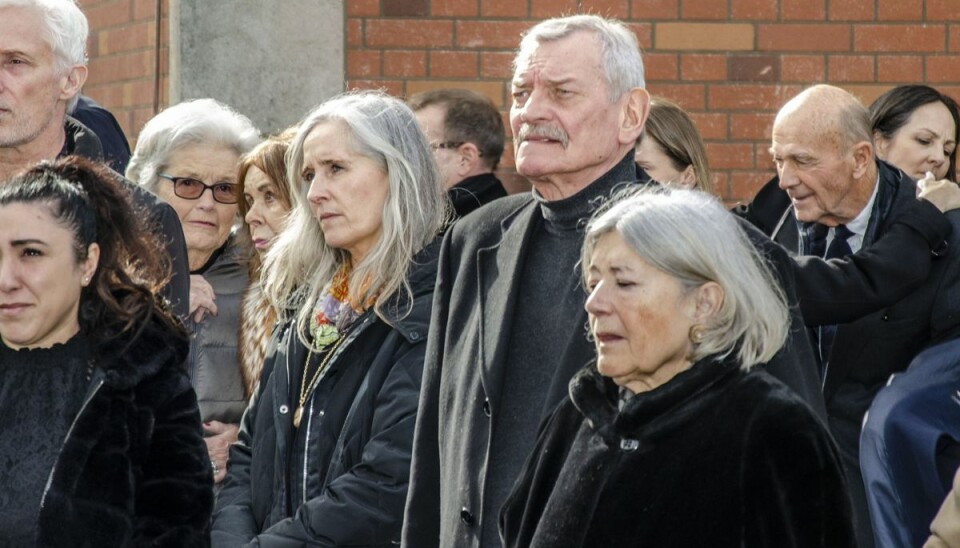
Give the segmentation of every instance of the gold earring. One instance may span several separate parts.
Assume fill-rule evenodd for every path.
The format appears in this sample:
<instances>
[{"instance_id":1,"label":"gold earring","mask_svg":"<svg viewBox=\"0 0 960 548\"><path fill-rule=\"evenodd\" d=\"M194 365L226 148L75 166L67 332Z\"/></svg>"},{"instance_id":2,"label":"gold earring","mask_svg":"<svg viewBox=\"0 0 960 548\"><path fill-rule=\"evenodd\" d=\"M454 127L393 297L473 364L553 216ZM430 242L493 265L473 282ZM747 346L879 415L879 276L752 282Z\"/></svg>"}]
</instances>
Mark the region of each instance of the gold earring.
<instances>
[{"instance_id":1,"label":"gold earring","mask_svg":"<svg viewBox=\"0 0 960 548\"><path fill-rule=\"evenodd\" d=\"M704 333L704 327L701 325L693 325L690 329L688 335L690 341L695 345L699 345L703 341Z\"/></svg>"}]
</instances>

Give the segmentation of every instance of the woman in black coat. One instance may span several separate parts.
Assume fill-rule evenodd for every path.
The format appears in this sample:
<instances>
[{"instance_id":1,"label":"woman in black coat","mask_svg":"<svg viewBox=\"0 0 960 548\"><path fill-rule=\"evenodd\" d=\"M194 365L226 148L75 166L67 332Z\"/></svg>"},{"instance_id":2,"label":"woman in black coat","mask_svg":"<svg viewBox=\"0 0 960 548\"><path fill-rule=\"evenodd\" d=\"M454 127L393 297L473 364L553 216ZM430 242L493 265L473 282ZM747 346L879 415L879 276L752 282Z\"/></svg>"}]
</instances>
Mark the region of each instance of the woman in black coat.
<instances>
[{"instance_id":1,"label":"woman in black coat","mask_svg":"<svg viewBox=\"0 0 960 548\"><path fill-rule=\"evenodd\" d=\"M715 198L696 191L648 189L624 198L596 216L587 229L582 262L590 294L586 306L598 358L570 381L570 394L549 419L501 514L501 531L506 547L672 546L754 546L841 547L854 545L849 500L834 441L810 408L784 385L757 367L772 356L786 339L787 311L780 288L733 218Z\"/></svg>"},{"instance_id":2,"label":"woman in black coat","mask_svg":"<svg viewBox=\"0 0 960 548\"><path fill-rule=\"evenodd\" d=\"M436 238L448 210L430 149L409 108L400 101L378 92L344 94L315 108L300 125L287 156L294 207L287 226L266 256L264 291L283 313L265 362L259 386L242 421L239 440L231 449L228 474L218 499L213 526L214 546L389 546L399 542L436 266Z\"/></svg>"},{"instance_id":3,"label":"woman in black coat","mask_svg":"<svg viewBox=\"0 0 960 548\"><path fill-rule=\"evenodd\" d=\"M5 435L0 451L0 544L22 546L156 546L185 547L209 545L208 524L212 506L212 478L202 435L196 397L181 366L189 345L181 326L153 296L166 280L158 244L144 234L115 174L75 156L52 164L41 164L0 188L0 393L0 429Z\"/></svg>"}]
</instances>

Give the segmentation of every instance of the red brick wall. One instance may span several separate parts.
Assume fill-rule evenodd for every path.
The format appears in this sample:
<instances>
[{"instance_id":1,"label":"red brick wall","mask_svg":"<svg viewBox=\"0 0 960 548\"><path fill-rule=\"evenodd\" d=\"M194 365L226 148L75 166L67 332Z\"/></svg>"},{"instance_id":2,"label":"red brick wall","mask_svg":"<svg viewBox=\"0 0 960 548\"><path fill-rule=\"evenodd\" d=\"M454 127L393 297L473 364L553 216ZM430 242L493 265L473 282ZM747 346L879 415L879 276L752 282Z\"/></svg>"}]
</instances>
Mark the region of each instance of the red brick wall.
<instances>
[{"instance_id":1,"label":"red brick wall","mask_svg":"<svg viewBox=\"0 0 960 548\"><path fill-rule=\"evenodd\" d=\"M521 33L539 19L581 11L618 17L630 23L644 48L649 91L675 100L691 112L705 138L718 192L728 200L749 198L772 173L767 149L773 115L785 100L811 83L826 82L846 87L868 103L889 87L902 83L926 82L960 98L960 11L957 0L523 0L346 0L346 78L348 88L384 88L397 95L446 86L468 87L489 95L506 113L509 95L510 62ZM81 0L82 8L91 20L91 75L86 92L115 111L129 136L152 114L155 0ZM502 171L515 190L523 187L521 178L512 175L513 157L508 149ZM165 50L167 31L164 26L162 44Z\"/></svg>"},{"instance_id":2,"label":"red brick wall","mask_svg":"<svg viewBox=\"0 0 960 548\"><path fill-rule=\"evenodd\" d=\"M154 115L155 81L156 8L158 0L80 0L79 5L90 23L89 56L89 76L83 92L113 111L132 144L140 128ZM163 108L167 101L167 49L169 38L167 23L168 1L162 3L161 53L161 75L159 105Z\"/></svg>"},{"instance_id":3,"label":"red brick wall","mask_svg":"<svg viewBox=\"0 0 960 548\"><path fill-rule=\"evenodd\" d=\"M645 52L649 92L673 99L690 111L706 141L718 193L730 201L749 198L773 172L768 150L773 115L784 101L808 85L819 82L841 85L868 103L894 84L925 82L960 98L960 4L953 0L595 0L349 0L347 8L347 74L349 88L384 87L398 95L443 86L468 87L489 95L505 112L508 108L511 54L522 31L543 18L580 11L615 16L631 23ZM514 165L509 151L504 160L505 168Z\"/></svg>"}]
</instances>

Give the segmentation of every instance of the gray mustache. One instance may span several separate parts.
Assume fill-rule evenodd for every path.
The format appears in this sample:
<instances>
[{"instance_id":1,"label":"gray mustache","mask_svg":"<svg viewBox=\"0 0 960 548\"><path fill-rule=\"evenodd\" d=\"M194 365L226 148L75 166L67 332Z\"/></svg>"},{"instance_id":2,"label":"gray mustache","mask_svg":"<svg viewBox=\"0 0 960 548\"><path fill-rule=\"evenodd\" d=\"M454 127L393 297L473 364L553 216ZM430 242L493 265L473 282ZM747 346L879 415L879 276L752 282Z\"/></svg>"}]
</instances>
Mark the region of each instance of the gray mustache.
<instances>
[{"instance_id":1,"label":"gray mustache","mask_svg":"<svg viewBox=\"0 0 960 548\"><path fill-rule=\"evenodd\" d=\"M554 126L539 124L525 124L520 127L519 136L519 141L523 141L530 137L536 137L559 141L563 148L567 148L569 139L567 134L561 129Z\"/></svg>"}]
</instances>

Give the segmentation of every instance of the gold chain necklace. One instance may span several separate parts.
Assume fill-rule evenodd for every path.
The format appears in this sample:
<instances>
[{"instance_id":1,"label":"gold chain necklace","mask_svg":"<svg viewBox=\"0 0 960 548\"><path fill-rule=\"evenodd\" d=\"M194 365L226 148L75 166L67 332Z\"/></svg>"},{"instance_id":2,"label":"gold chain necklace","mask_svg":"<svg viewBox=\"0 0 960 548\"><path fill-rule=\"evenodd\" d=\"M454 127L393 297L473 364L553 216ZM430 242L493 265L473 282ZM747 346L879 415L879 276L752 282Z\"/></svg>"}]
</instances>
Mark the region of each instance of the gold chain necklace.
<instances>
[{"instance_id":1,"label":"gold chain necklace","mask_svg":"<svg viewBox=\"0 0 960 548\"><path fill-rule=\"evenodd\" d=\"M312 393L312 387L317 381L322 371L324 371L330 360L346 337L341 335L335 343L331 347L318 368L307 384L307 376L314 349L314 345L311 341L310 349L305 363L300 390L298 406L293 415L293 426L299 429L307 397Z\"/></svg>"}]
</instances>

